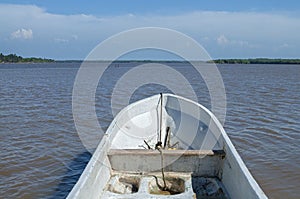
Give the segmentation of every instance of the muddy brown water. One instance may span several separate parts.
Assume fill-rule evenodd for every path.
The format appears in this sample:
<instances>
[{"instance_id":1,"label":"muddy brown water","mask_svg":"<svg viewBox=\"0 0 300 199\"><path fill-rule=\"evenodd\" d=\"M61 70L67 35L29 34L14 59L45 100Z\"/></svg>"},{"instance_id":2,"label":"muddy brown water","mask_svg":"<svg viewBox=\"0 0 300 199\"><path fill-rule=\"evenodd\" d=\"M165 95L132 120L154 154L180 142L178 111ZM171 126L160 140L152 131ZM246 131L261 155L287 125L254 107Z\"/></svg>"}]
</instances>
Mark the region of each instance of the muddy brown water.
<instances>
[{"instance_id":1,"label":"muddy brown water","mask_svg":"<svg viewBox=\"0 0 300 199\"><path fill-rule=\"evenodd\" d=\"M83 146L76 131L72 114L72 92L74 80L80 64L76 63L53 63L49 64L0 64L0 194L0 198L65 198L78 179L91 155ZM227 112L225 128L245 163L266 194L271 198L300 198L300 121L300 65L222 65L218 66L223 78L227 95ZM118 79L138 63L128 63L113 64L101 79L96 95L96 110L99 122L105 131L113 118L110 108L111 93ZM210 108L208 91L203 81L192 68L183 63L167 63L187 78L197 94L199 102ZM154 84L142 86L132 94L125 90L117 97L132 95L131 102L162 92L169 92L168 88ZM181 90L181 95L188 97L184 90ZM118 108L123 108L126 104L120 104Z\"/></svg>"}]
</instances>

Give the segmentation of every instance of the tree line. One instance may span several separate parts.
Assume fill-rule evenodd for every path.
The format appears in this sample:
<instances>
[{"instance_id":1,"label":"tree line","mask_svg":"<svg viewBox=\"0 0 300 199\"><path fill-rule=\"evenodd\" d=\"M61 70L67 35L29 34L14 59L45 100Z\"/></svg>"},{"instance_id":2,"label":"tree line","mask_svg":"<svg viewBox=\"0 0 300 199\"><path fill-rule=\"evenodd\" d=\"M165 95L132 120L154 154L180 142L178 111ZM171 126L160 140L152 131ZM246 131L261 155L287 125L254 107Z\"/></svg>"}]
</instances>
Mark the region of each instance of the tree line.
<instances>
[{"instance_id":1,"label":"tree line","mask_svg":"<svg viewBox=\"0 0 300 199\"><path fill-rule=\"evenodd\" d=\"M51 59L39 58L32 57L28 58L24 58L15 54L13 54L3 55L1 52L0 55L0 63L22 63L29 62L40 63L49 62L53 62L55 61Z\"/></svg>"},{"instance_id":2,"label":"tree line","mask_svg":"<svg viewBox=\"0 0 300 199\"><path fill-rule=\"evenodd\" d=\"M256 58L254 59L218 59L210 61L208 62L219 64L300 64L300 59L278 59L260 58Z\"/></svg>"}]
</instances>

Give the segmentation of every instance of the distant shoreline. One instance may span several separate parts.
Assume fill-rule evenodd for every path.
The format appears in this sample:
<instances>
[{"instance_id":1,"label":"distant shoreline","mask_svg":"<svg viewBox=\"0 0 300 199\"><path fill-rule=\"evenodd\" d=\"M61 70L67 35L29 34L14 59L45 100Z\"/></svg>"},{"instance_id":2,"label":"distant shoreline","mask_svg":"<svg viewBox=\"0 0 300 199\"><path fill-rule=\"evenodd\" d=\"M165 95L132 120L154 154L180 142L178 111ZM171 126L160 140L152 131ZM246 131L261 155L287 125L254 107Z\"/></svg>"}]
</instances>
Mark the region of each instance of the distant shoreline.
<instances>
[{"instance_id":1,"label":"distant shoreline","mask_svg":"<svg viewBox=\"0 0 300 199\"><path fill-rule=\"evenodd\" d=\"M276 59L270 58L252 58L250 59L217 59L206 61L190 61L193 62L214 63L217 64L300 64L300 59L282 59L274 58ZM24 58L15 54L4 55L0 52L0 64L8 64L12 63L16 64L21 63L33 63L31 64L38 63L81 63L85 60L58 60L42 58L31 57L29 58ZM125 63L135 62L142 63L188 63L188 61L170 60L118 60L114 61L106 60L96 60L94 61L89 61L92 62L104 62Z\"/></svg>"},{"instance_id":2,"label":"distant shoreline","mask_svg":"<svg viewBox=\"0 0 300 199\"><path fill-rule=\"evenodd\" d=\"M257 58L255 59L220 59L205 61L190 61L191 62L213 63L218 64L296 64L300 64L300 59L273 59L261 58ZM124 63L130 63L134 62L139 63L189 63L189 61L185 61L173 60L118 60L114 61L104 60L97 60L93 61L85 61L87 62L92 62L90 63L97 62L103 62ZM54 62L61 63L79 63L84 62L84 60L59 60L61 61L56 61Z\"/></svg>"},{"instance_id":3,"label":"distant shoreline","mask_svg":"<svg viewBox=\"0 0 300 199\"><path fill-rule=\"evenodd\" d=\"M28 58L24 58L15 54L3 55L1 52L0 55L0 63L48 63L56 61L52 59L40 58L32 57Z\"/></svg>"},{"instance_id":4,"label":"distant shoreline","mask_svg":"<svg viewBox=\"0 0 300 199\"><path fill-rule=\"evenodd\" d=\"M208 61L209 63L224 64L300 64L300 59L279 59L261 58L256 58L252 59L218 59L210 61Z\"/></svg>"}]
</instances>

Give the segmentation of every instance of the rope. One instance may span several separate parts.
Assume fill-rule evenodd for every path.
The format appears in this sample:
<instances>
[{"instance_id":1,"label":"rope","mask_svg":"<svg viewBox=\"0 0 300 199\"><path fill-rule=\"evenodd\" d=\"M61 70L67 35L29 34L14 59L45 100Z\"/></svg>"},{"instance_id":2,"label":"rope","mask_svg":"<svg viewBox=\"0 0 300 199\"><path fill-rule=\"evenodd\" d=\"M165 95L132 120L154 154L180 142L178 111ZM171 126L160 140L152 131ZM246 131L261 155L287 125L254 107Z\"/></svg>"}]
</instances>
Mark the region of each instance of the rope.
<instances>
[{"instance_id":1,"label":"rope","mask_svg":"<svg viewBox=\"0 0 300 199\"><path fill-rule=\"evenodd\" d=\"M166 191L167 189L165 178L164 171L164 166L163 162L164 162L163 158L163 154L161 148L159 147L155 148L160 152L161 158L161 169L163 182L163 186L160 185L158 181L158 178L156 176L152 176L155 178L157 186L159 186L157 187L163 191Z\"/></svg>"},{"instance_id":2,"label":"rope","mask_svg":"<svg viewBox=\"0 0 300 199\"><path fill-rule=\"evenodd\" d=\"M163 158L163 154L161 148L157 149L159 150L161 157L161 167L162 177L164 185L163 190L166 190L166 184L164 172L164 166L163 162L164 162Z\"/></svg>"}]
</instances>

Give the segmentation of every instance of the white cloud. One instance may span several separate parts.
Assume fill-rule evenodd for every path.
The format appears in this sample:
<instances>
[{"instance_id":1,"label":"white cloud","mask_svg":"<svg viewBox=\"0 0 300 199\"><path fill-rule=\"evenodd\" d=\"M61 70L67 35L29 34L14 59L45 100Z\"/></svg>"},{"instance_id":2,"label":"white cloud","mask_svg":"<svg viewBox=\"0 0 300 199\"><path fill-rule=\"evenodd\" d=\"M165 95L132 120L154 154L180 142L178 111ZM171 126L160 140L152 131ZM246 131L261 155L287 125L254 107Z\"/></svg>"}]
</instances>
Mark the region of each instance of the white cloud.
<instances>
[{"instance_id":1,"label":"white cloud","mask_svg":"<svg viewBox=\"0 0 300 199\"><path fill-rule=\"evenodd\" d=\"M72 35L70 36L66 37L68 38L56 38L52 39L55 41L53 42L60 43L66 43L78 40L78 36L76 35Z\"/></svg>"},{"instance_id":2,"label":"white cloud","mask_svg":"<svg viewBox=\"0 0 300 199\"><path fill-rule=\"evenodd\" d=\"M11 38L14 39L32 39L33 35L33 31L30 29L26 29L20 28L22 29L19 29L11 33Z\"/></svg>"},{"instance_id":3,"label":"white cloud","mask_svg":"<svg viewBox=\"0 0 300 199\"><path fill-rule=\"evenodd\" d=\"M226 35L220 35L217 39L217 43L220 45L225 45L229 43L229 40L224 36Z\"/></svg>"},{"instance_id":4,"label":"white cloud","mask_svg":"<svg viewBox=\"0 0 300 199\"><path fill-rule=\"evenodd\" d=\"M229 39L224 35L223 34L216 38L217 44L218 44L222 46L227 46L225 45L232 46L245 47L252 48L259 47L259 45L255 44L251 44L247 41L239 40L231 40Z\"/></svg>"}]
</instances>

